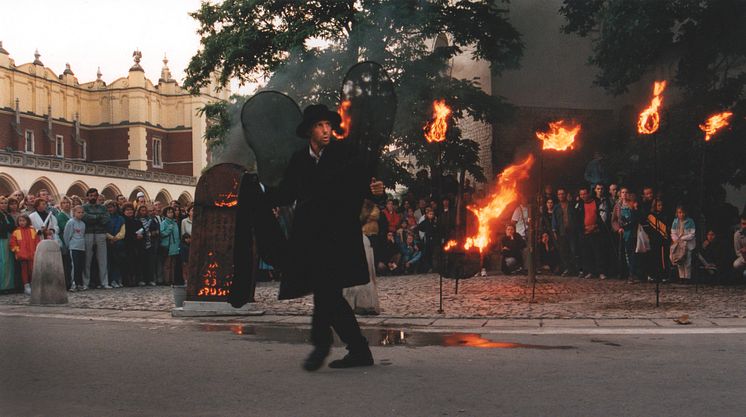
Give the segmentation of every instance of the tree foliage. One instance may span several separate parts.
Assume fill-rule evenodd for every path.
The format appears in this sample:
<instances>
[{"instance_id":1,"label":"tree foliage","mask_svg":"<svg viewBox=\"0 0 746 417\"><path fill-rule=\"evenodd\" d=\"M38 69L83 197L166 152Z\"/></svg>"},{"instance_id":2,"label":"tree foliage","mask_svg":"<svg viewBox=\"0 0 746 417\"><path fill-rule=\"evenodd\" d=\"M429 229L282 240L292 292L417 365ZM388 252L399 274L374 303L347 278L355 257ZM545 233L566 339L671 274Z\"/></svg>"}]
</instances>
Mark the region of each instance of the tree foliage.
<instances>
[{"instance_id":1,"label":"tree foliage","mask_svg":"<svg viewBox=\"0 0 746 417\"><path fill-rule=\"evenodd\" d=\"M200 24L201 47L188 66L185 86L195 92L208 83L213 72L220 73L220 82L225 83L234 77L246 83L268 78L267 88L283 91L298 100L301 107L318 101L336 108L342 80L347 70L358 61L371 60L382 64L394 82L398 99L396 124L393 135L393 143L407 155L415 155L418 165L433 167L439 150L443 150L443 167L452 170L465 169L479 179L484 179L478 163L478 143L463 136L458 128L450 129L446 143L437 149L424 143L422 128L431 116L431 102L444 97L452 108L455 121L469 116L479 121L494 122L510 116L511 107L503 98L482 92L478 79L454 79L449 74L452 58L468 49L474 59L489 61L493 73L517 67L523 48L519 34L509 22L506 9L493 1L445 0L322 0L300 1L278 0L226 0L219 4L204 3L192 15ZM402 167L389 160L383 165L391 167L388 177L401 183L409 182ZM449 41L434 47L436 37L446 33Z\"/></svg>"},{"instance_id":2,"label":"tree foliage","mask_svg":"<svg viewBox=\"0 0 746 417\"><path fill-rule=\"evenodd\" d=\"M612 94L625 93L631 85L650 75L654 70L664 68L673 72L667 97L677 97L665 101L664 121L659 140L659 156L662 176L669 191L687 202L699 205L702 160L705 153L707 161L704 177L707 200L722 200L721 184L728 183L738 186L746 183L746 152L744 116L746 112L746 2L739 0L674 0L670 1L620 0L565 0L560 11L566 18L565 32L592 38L593 47L589 62L600 69L595 82ZM613 142L615 163L632 177L641 175L640 170L648 171L653 163L649 140L634 137L634 114L629 114L629 120L622 120L627 127L618 130L620 134ZM712 141L705 144L698 126L712 114L727 109L735 113L728 128L720 132Z\"/></svg>"}]
</instances>

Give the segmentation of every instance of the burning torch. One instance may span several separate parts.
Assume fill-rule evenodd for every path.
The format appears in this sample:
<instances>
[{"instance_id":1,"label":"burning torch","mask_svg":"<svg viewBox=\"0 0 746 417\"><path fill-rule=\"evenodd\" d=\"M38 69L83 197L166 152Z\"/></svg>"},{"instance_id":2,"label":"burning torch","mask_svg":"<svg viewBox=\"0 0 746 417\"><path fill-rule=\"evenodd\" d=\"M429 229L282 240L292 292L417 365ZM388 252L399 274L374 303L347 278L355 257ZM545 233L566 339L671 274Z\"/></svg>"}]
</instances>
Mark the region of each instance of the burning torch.
<instances>
[{"instance_id":1,"label":"burning torch","mask_svg":"<svg viewBox=\"0 0 746 417\"><path fill-rule=\"evenodd\" d=\"M642 111L639 115L637 125L637 132L641 135L652 135L653 141L653 183L655 188L655 192L660 192L658 180L657 151L658 132L660 127L660 109L663 102L663 98L662 94L666 87L667 83L664 79L663 81L655 81L653 87L653 96L649 106ZM660 289L660 276L655 276L656 287L655 291L656 295L656 307L659 307ZM663 252L663 245L661 245L660 261L663 268L665 268L665 260ZM658 223L658 216L655 216L655 230L660 230Z\"/></svg>"},{"instance_id":2,"label":"burning torch","mask_svg":"<svg viewBox=\"0 0 746 417\"><path fill-rule=\"evenodd\" d=\"M711 116L704 123L699 125L699 129L705 133L704 140L702 143L702 158L700 174L700 226L697 228L702 232L699 234L700 238L700 243L704 238L706 231L705 225L706 221L704 213L705 197L705 176L707 144L720 129L729 125L729 120L733 113L729 111L725 111Z\"/></svg>"},{"instance_id":3,"label":"burning torch","mask_svg":"<svg viewBox=\"0 0 746 417\"><path fill-rule=\"evenodd\" d=\"M581 129L581 125L577 123L571 123L565 124L565 120L559 120L554 122L550 122L548 130L544 132L539 131L535 132L536 137L542 141L542 147L539 153L540 168L539 169L539 180L537 197L537 201L540 205L544 203L542 196L543 192L544 160L544 151L549 150L563 152L574 149L575 140ZM529 280L532 284L532 292L531 301L534 302L536 280L535 277L535 263L533 257L538 239L538 228L534 219L534 213L529 213L529 218L533 220L529 224Z\"/></svg>"}]
</instances>

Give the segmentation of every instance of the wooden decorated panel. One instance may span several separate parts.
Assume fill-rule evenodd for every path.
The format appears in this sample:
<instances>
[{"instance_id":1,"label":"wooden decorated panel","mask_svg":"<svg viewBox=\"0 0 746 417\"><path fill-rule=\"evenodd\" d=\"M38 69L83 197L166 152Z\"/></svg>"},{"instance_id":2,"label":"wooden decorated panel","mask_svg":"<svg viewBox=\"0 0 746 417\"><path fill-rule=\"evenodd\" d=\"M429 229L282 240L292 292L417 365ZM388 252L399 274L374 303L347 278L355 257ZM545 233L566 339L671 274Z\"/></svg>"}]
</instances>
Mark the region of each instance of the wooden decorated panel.
<instances>
[{"instance_id":1,"label":"wooden decorated panel","mask_svg":"<svg viewBox=\"0 0 746 417\"><path fill-rule=\"evenodd\" d=\"M242 167L232 164L220 164L209 169L200 178L195 191L195 201L189 264L189 279L187 285L187 301L227 301L234 272L234 253L236 226L238 211L238 192L241 179L246 170Z\"/></svg>"}]
</instances>

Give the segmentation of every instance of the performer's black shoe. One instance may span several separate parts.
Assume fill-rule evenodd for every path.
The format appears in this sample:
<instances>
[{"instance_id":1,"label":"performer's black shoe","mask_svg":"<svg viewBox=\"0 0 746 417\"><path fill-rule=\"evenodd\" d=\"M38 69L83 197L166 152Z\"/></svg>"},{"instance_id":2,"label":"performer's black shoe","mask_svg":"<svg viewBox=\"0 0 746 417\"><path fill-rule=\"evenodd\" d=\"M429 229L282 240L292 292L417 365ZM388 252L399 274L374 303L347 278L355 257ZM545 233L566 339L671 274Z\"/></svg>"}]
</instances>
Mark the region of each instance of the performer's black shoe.
<instances>
[{"instance_id":1,"label":"performer's black shoe","mask_svg":"<svg viewBox=\"0 0 746 417\"><path fill-rule=\"evenodd\" d=\"M303 365L303 369L310 372L318 370L323 364L325 360L329 353L330 349L328 348L322 348L316 347L310 354L304 362Z\"/></svg>"},{"instance_id":2,"label":"performer's black shoe","mask_svg":"<svg viewBox=\"0 0 746 417\"><path fill-rule=\"evenodd\" d=\"M344 358L330 362L328 367L337 369L342 368L348 368L353 367L370 366L374 365L374 360L370 351L366 345L365 349L360 350L356 352L351 352L344 356Z\"/></svg>"}]
</instances>

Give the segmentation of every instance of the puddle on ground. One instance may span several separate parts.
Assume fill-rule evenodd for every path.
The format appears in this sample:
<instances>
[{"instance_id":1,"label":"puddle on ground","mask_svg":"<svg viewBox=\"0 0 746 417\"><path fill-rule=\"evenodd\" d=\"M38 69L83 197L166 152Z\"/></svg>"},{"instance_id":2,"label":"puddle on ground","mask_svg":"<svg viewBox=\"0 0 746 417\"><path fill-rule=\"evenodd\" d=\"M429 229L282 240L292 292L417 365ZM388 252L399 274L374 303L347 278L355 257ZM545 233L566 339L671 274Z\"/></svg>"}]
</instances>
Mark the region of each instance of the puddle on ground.
<instances>
[{"instance_id":1,"label":"puddle on ground","mask_svg":"<svg viewBox=\"0 0 746 417\"><path fill-rule=\"evenodd\" d=\"M363 335L368 339L371 346L389 347L394 346L420 347L431 346L456 347L467 347L491 349L521 349L560 350L575 349L575 346L557 345L544 345L497 341L484 338L481 334L475 333L445 332L413 332L390 329L371 329L367 328L362 330ZM247 340L285 343L294 344L310 344L310 329L276 326L265 326L234 324L203 324L198 326L200 331L215 332L229 331L234 334L249 336ZM335 338L335 346L344 346L339 341Z\"/></svg>"}]
</instances>

